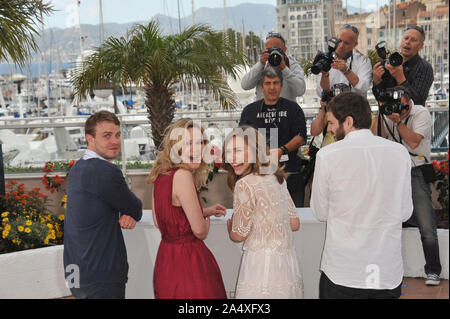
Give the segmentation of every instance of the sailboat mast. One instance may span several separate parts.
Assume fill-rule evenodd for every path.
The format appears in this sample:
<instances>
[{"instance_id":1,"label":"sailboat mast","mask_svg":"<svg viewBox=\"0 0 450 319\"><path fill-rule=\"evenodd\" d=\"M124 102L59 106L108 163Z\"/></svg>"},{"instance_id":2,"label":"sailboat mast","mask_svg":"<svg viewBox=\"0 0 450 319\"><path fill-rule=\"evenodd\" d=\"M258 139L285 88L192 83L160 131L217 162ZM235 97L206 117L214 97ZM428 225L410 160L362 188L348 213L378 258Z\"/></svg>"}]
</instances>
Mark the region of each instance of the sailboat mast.
<instances>
[{"instance_id":1,"label":"sailboat mast","mask_svg":"<svg viewBox=\"0 0 450 319\"><path fill-rule=\"evenodd\" d=\"M196 24L195 23L195 13L194 0L192 0L192 25Z\"/></svg>"},{"instance_id":2,"label":"sailboat mast","mask_svg":"<svg viewBox=\"0 0 450 319\"><path fill-rule=\"evenodd\" d=\"M223 32L225 33L227 29L227 13L226 0L223 0Z\"/></svg>"},{"instance_id":3,"label":"sailboat mast","mask_svg":"<svg viewBox=\"0 0 450 319\"><path fill-rule=\"evenodd\" d=\"M81 0L77 0L77 4L78 22L79 36L80 50L80 54L84 53L83 52L83 39L81 29L81 23L80 10Z\"/></svg>"},{"instance_id":4,"label":"sailboat mast","mask_svg":"<svg viewBox=\"0 0 450 319\"><path fill-rule=\"evenodd\" d=\"M101 45L103 43L104 39L104 28L103 15L102 4L102 0L99 0L99 45Z\"/></svg>"},{"instance_id":5,"label":"sailboat mast","mask_svg":"<svg viewBox=\"0 0 450 319\"><path fill-rule=\"evenodd\" d=\"M181 33L181 24L180 9L180 2L181 1L177 0L178 14L178 18L179 30L180 35Z\"/></svg>"}]
</instances>

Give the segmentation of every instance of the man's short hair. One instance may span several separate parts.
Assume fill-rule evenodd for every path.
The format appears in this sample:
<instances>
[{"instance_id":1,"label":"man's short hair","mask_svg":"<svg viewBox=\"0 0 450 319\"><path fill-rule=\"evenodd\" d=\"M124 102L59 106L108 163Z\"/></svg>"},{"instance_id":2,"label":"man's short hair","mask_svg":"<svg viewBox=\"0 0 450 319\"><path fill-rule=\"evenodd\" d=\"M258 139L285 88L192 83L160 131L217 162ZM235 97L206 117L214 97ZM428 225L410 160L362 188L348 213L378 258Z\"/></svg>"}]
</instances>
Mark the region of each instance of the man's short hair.
<instances>
[{"instance_id":1,"label":"man's short hair","mask_svg":"<svg viewBox=\"0 0 450 319\"><path fill-rule=\"evenodd\" d=\"M340 28L340 32L341 31L345 29L348 29L352 31L356 35L356 39L358 39L359 35L359 31L358 28L349 24L345 24Z\"/></svg>"},{"instance_id":2,"label":"man's short hair","mask_svg":"<svg viewBox=\"0 0 450 319\"><path fill-rule=\"evenodd\" d=\"M405 98L406 102L410 102L408 101L411 100L411 93L409 89L407 87L403 86L397 86L392 89L397 90L401 90L405 93L403 93L403 97Z\"/></svg>"},{"instance_id":3,"label":"man's short hair","mask_svg":"<svg viewBox=\"0 0 450 319\"><path fill-rule=\"evenodd\" d=\"M278 69L271 66L268 66L263 70L262 77L261 77L259 85L261 85L262 87L265 77L267 77L271 79L278 77L280 81L280 84L283 85L283 76L281 70Z\"/></svg>"},{"instance_id":4,"label":"man's short hair","mask_svg":"<svg viewBox=\"0 0 450 319\"><path fill-rule=\"evenodd\" d=\"M119 126L120 126L120 122L116 115L115 114L108 111L100 111L93 114L86 120L85 125L85 134L87 134L91 135L95 137L96 129L96 125L101 122L111 122Z\"/></svg>"},{"instance_id":5,"label":"man's short hair","mask_svg":"<svg viewBox=\"0 0 450 319\"><path fill-rule=\"evenodd\" d=\"M283 45L286 45L286 43L284 39L281 34L277 32L272 32L272 31L267 34L266 39L267 40L271 38L278 38L282 41Z\"/></svg>"},{"instance_id":6,"label":"man's short hair","mask_svg":"<svg viewBox=\"0 0 450 319\"><path fill-rule=\"evenodd\" d=\"M421 34L422 38L421 42L424 42L425 40L425 33L422 27L420 26L415 25L411 25L406 28L405 32L411 29L413 29L417 31Z\"/></svg>"},{"instance_id":7,"label":"man's short hair","mask_svg":"<svg viewBox=\"0 0 450 319\"><path fill-rule=\"evenodd\" d=\"M352 117L354 121L353 126L358 129L370 129L372 122L372 115L370 106L366 98L359 94L354 92L345 92L340 94L335 97L328 103L327 107L327 111L331 112L341 125L349 115Z\"/></svg>"}]
</instances>

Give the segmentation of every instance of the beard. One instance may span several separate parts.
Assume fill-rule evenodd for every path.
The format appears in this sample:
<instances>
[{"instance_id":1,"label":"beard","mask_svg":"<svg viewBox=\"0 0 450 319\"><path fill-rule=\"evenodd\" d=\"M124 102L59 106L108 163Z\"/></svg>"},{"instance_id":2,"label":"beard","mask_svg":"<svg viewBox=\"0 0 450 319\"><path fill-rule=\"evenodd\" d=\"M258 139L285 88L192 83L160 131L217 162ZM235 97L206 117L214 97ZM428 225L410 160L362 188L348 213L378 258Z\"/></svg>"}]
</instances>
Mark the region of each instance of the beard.
<instances>
[{"instance_id":1,"label":"beard","mask_svg":"<svg viewBox=\"0 0 450 319\"><path fill-rule=\"evenodd\" d=\"M340 141L340 140L344 139L346 134L343 127L343 123L342 125L341 123L336 131L335 135L336 141Z\"/></svg>"}]
</instances>

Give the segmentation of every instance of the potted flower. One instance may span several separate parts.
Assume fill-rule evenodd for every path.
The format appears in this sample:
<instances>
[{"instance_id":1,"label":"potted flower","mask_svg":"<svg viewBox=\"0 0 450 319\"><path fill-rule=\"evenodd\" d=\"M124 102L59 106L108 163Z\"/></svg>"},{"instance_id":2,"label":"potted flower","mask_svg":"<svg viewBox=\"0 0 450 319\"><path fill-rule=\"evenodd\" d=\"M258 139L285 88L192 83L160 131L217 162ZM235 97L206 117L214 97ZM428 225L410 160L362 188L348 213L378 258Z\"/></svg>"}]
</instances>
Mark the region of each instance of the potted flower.
<instances>
[{"instance_id":1,"label":"potted flower","mask_svg":"<svg viewBox=\"0 0 450 319\"><path fill-rule=\"evenodd\" d=\"M437 176L437 180L435 183L436 189L438 192L438 201L442 209L436 211L437 214L438 224L439 225L445 228L448 228L448 223L449 199L449 150L447 150L446 156L445 160L437 161L435 160L432 162Z\"/></svg>"}]
</instances>

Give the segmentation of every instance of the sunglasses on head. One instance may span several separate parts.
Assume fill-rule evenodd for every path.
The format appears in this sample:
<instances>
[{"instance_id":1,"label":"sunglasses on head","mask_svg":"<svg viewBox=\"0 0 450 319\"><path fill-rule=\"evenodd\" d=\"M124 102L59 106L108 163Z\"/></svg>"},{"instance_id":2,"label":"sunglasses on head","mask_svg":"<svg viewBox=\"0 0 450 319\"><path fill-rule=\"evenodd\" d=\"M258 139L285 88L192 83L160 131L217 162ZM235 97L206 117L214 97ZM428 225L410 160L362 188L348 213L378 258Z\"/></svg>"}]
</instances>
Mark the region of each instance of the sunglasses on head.
<instances>
[{"instance_id":1,"label":"sunglasses on head","mask_svg":"<svg viewBox=\"0 0 450 319\"><path fill-rule=\"evenodd\" d=\"M281 39L281 41L282 41L284 45L285 43L285 41L283 37L282 37L280 33L274 32L269 32L266 37L266 40L270 38L274 38L273 37Z\"/></svg>"},{"instance_id":2,"label":"sunglasses on head","mask_svg":"<svg viewBox=\"0 0 450 319\"><path fill-rule=\"evenodd\" d=\"M425 38L425 34L423 28L420 26L414 25L410 25L412 26L408 26L405 31L405 32L411 29L417 30L423 37L424 38Z\"/></svg>"},{"instance_id":3,"label":"sunglasses on head","mask_svg":"<svg viewBox=\"0 0 450 319\"><path fill-rule=\"evenodd\" d=\"M357 35L359 35L359 31L356 27L349 24L344 24L342 28L343 29L350 29Z\"/></svg>"}]
</instances>

